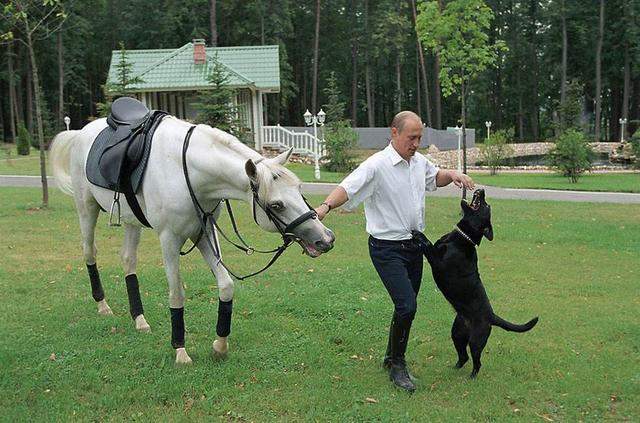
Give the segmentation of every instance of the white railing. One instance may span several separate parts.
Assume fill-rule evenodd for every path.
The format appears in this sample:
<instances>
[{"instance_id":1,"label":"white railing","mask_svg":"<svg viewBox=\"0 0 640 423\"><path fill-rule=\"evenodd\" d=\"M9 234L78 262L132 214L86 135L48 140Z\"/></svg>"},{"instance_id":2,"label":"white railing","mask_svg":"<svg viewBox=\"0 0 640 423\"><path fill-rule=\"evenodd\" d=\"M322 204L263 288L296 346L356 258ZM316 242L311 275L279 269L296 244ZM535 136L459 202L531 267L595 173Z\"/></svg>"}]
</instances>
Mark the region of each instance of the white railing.
<instances>
[{"instance_id":1,"label":"white railing","mask_svg":"<svg viewBox=\"0 0 640 423\"><path fill-rule=\"evenodd\" d=\"M262 147L282 148L286 149L293 148L293 153L310 156L315 159L322 157L325 153L323 144L321 140L306 132L297 132L291 131L279 125L274 126L262 126Z\"/></svg>"}]
</instances>

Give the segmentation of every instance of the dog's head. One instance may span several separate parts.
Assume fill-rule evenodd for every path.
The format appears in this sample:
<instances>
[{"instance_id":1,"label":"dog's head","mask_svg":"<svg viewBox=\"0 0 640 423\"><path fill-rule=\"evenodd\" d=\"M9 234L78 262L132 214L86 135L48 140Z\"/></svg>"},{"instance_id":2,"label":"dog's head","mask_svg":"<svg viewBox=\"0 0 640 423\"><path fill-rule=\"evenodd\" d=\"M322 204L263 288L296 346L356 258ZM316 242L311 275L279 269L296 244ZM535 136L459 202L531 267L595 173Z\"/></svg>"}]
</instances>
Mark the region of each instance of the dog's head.
<instances>
[{"instance_id":1,"label":"dog's head","mask_svg":"<svg viewBox=\"0 0 640 423\"><path fill-rule=\"evenodd\" d=\"M469 203L465 200L461 200L461 207L463 211L462 221L476 233L486 237L489 241L493 241L493 231L491 221L491 208L486 202L485 197L485 193L483 189L477 189L474 193L471 202ZM480 236L477 243L479 244L481 238Z\"/></svg>"}]
</instances>

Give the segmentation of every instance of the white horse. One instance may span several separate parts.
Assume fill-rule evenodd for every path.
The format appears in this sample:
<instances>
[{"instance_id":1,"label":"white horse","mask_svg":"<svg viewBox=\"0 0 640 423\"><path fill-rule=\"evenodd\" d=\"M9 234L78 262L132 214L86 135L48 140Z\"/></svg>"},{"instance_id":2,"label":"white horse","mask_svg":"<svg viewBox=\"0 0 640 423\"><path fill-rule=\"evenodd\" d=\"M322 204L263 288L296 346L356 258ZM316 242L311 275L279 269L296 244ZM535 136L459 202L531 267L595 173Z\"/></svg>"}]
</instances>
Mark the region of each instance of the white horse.
<instances>
[{"instance_id":1,"label":"white horse","mask_svg":"<svg viewBox=\"0 0 640 423\"><path fill-rule=\"evenodd\" d=\"M156 130L143 182L136 196L149 223L159 236L168 283L172 325L172 345L176 351L176 363L190 363L191 359L185 350L183 309L185 300L185 291L179 275L180 249L188 239L194 242L215 276L219 289L217 336L213 344L214 355L225 355L228 350L234 283L206 236L200 236L201 226L189 193L183 172L182 159L183 140L191 125L174 117L165 117ZM252 204L255 220L262 229L271 232L282 231L271 218L287 223L295 220L310 210L300 192L301 182L292 172L283 167L290 156L291 150L271 159L266 159L228 133L199 124L192 134L185 161L194 194L205 210L212 210L221 199L243 200ZM89 273L93 296L100 314L108 315L113 313L105 299L96 264L96 247L94 241L94 232L99 211L111 209L114 192L91 184L85 174L85 166L90 148L96 137L107 125L105 118L90 123L80 130L62 132L55 137L51 150L52 169L58 186L65 194L73 195L79 219L84 257ZM137 251L142 226L124 200L122 206L122 219L125 229L122 257L131 314L138 331L149 331L150 327L144 317L136 273ZM315 258L333 247L334 234L313 216L297 226L293 232L307 254ZM252 186L260 203L257 208Z\"/></svg>"}]
</instances>

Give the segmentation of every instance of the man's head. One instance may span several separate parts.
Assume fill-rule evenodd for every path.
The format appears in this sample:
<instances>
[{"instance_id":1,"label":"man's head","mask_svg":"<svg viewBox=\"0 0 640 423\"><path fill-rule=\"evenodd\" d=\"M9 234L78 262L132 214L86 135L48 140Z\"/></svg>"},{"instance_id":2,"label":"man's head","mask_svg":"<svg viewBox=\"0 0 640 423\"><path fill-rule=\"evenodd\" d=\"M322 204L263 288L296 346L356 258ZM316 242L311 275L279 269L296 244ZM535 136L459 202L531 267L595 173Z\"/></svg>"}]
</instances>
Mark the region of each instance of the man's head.
<instances>
[{"instance_id":1,"label":"man's head","mask_svg":"<svg viewBox=\"0 0 640 423\"><path fill-rule=\"evenodd\" d=\"M391 125L391 137L393 146L402 158L408 161L415 154L420 144L423 129L423 125L419 116L413 112L409 111L403 111L395 115Z\"/></svg>"}]
</instances>

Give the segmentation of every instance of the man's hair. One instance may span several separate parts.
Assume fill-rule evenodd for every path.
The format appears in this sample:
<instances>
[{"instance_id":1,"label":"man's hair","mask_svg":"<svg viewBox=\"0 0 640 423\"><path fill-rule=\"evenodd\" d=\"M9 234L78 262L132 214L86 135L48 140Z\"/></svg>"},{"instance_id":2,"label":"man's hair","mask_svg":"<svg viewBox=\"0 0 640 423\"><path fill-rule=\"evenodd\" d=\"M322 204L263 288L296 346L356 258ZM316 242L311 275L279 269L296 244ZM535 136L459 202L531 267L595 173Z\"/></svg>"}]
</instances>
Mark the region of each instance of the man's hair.
<instances>
[{"instance_id":1,"label":"man's hair","mask_svg":"<svg viewBox=\"0 0 640 423\"><path fill-rule=\"evenodd\" d=\"M402 132L403 129L406 123L409 119L414 119L422 124L421 118L415 113L411 111L401 111L395 115L390 125L390 128L397 128L398 132Z\"/></svg>"}]
</instances>

